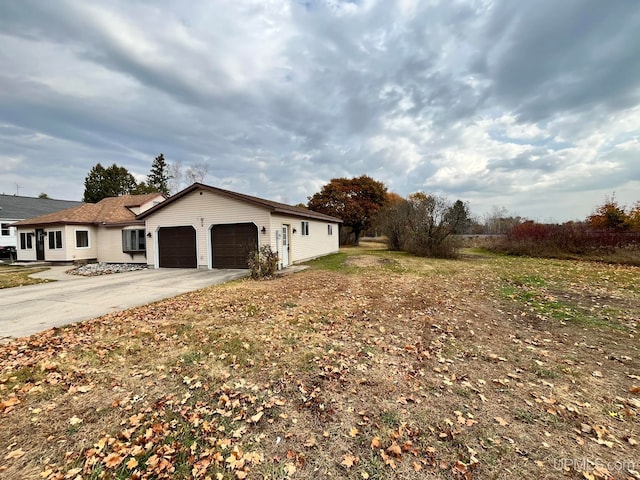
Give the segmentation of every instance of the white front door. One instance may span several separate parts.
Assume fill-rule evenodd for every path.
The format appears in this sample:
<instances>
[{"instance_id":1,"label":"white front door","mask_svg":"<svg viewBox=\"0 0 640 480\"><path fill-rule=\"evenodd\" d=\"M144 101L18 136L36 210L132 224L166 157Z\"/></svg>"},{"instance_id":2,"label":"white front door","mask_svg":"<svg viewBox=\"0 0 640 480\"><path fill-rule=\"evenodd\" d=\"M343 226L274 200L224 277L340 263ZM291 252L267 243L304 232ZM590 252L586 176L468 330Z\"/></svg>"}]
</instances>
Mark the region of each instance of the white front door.
<instances>
[{"instance_id":1,"label":"white front door","mask_svg":"<svg viewBox=\"0 0 640 480\"><path fill-rule=\"evenodd\" d=\"M281 250L282 256L281 260L283 268L289 266L289 225L282 225L282 248Z\"/></svg>"}]
</instances>

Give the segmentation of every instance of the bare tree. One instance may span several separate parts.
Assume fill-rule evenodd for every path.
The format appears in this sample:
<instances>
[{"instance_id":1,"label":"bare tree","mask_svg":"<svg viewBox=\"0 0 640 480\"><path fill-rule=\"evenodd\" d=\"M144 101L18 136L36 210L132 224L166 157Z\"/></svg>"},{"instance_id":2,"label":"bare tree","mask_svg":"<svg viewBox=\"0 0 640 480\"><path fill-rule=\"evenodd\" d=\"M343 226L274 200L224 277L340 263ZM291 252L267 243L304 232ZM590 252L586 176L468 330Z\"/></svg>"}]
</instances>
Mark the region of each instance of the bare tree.
<instances>
[{"instance_id":1,"label":"bare tree","mask_svg":"<svg viewBox=\"0 0 640 480\"><path fill-rule=\"evenodd\" d=\"M197 183L203 183L209 171L209 165L205 162L201 162L199 163L193 164L188 167L185 172L185 177L188 184Z\"/></svg>"},{"instance_id":2,"label":"bare tree","mask_svg":"<svg viewBox=\"0 0 640 480\"><path fill-rule=\"evenodd\" d=\"M169 189L169 193L172 195L180 191L182 187L183 175L182 162L179 160L168 164L168 170L169 176L167 184Z\"/></svg>"}]
</instances>

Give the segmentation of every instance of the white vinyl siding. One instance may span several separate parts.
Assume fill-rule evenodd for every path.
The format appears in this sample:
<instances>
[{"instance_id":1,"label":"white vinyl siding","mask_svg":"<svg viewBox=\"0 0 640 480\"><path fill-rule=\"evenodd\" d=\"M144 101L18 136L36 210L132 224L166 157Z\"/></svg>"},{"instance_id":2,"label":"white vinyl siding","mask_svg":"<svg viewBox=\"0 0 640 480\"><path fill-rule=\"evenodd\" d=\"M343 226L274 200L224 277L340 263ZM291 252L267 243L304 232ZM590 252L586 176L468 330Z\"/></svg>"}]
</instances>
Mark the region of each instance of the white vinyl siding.
<instances>
[{"instance_id":1,"label":"white vinyl siding","mask_svg":"<svg viewBox=\"0 0 640 480\"><path fill-rule=\"evenodd\" d=\"M118 227L100 228L97 233L98 253L98 259L100 262L115 263L147 263L147 258L144 251L134 252L127 252L123 251L123 233L132 230L137 230L144 229L144 226L131 226L129 227Z\"/></svg>"},{"instance_id":2,"label":"white vinyl siding","mask_svg":"<svg viewBox=\"0 0 640 480\"><path fill-rule=\"evenodd\" d=\"M74 226L67 225L59 227L53 227L45 228L44 251L46 261L50 261L73 262L79 260L93 260L98 258L98 251L95 240L96 236L96 227L92 226ZM76 247L76 231L88 231L89 247ZM50 247L52 240L55 248L51 249ZM57 248L59 244L59 238L61 241L61 248ZM56 232L61 232L59 236ZM51 236L53 234L53 241Z\"/></svg>"},{"instance_id":3,"label":"white vinyl siding","mask_svg":"<svg viewBox=\"0 0 640 480\"><path fill-rule=\"evenodd\" d=\"M17 261L35 261L37 258L36 243L35 232L32 230L16 229L18 238L17 245ZM26 240L27 235L31 236L32 240L32 248L26 249L20 248L22 247L21 242L23 235L25 239L25 246L27 245Z\"/></svg>"},{"instance_id":4,"label":"white vinyl siding","mask_svg":"<svg viewBox=\"0 0 640 480\"><path fill-rule=\"evenodd\" d=\"M326 235L328 224L337 232L338 224L334 223L327 224L327 221L319 221L311 219L307 221L309 226L309 235L301 235L301 219L285 216L273 215L271 221L272 229L272 233L271 237L272 247L278 248L278 243L276 240L275 232L282 228L282 225L291 224L291 234L289 239L290 247L290 256L289 260L290 264L302 262L325 255L338 252L339 250L339 235ZM293 234L293 228L297 230Z\"/></svg>"},{"instance_id":5,"label":"white vinyl siding","mask_svg":"<svg viewBox=\"0 0 640 480\"><path fill-rule=\"evenodd\" d=\"M159 227L192 226L196 231L197 264L199 268L211 268L212 262L211 258L212 254L210 246L211 227L218 224L253 223L257 226L259 245L269 244L269 235L260 233L263 226L268 232L271 228L270 221L270 212L266 209L219 194L205 190L196 190L146 218L146 232L152 232L152 238L147 238L147 262L151 265L157 265L156 250L157 234Z\"/></svg>"}]
</instances>

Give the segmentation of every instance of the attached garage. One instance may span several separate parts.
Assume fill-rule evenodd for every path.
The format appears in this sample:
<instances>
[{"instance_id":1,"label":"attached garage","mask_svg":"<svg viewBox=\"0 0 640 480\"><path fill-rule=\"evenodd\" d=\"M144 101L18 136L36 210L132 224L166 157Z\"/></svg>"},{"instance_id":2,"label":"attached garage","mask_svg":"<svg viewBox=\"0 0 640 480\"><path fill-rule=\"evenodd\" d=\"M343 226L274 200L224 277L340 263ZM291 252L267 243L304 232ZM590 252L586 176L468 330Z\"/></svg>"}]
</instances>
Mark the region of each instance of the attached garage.
<instances>
[{"instance_id":1,"label":"attached garage","mask_svg":"<svg viewBox=\"0 0 640 480\"><path fill-rule=\"evenodd\" d=\"M138 215L136 220L144 220L146 232L146 255L149 265L155 267L173 267L211 269L247 269L248 254L257 248L268 247L277 255L279 268L339 251L339 225L342 220L302 207L293 206L198 183L194 184Z\"/></svg>"},{"instance_id":2,"label":"attached garage","mask_svg":"<svg viewBox=\"0 0 640 480\"><path fill-rule=\"evenodd\" d=\"M163 227L158 229L158 255L160 267L177 268L197 268L196 239L196 232L194 228L190 226L179 226L177 227Z\"/></svg>"},{"instance_id":3,"label":"attached garage","mask_svg":"<svg viewBox=\"0 0 640 480\"><path fill-rule=\"evenodd\" d=\"M253 223L237 223L233 224L227 224L213 225L211 228L211 241L212 263L213 268L220 268L243 269L248 268L247 262L247 258L250 252L258 248L258 227Z\"/></svg>"}]
</instances>

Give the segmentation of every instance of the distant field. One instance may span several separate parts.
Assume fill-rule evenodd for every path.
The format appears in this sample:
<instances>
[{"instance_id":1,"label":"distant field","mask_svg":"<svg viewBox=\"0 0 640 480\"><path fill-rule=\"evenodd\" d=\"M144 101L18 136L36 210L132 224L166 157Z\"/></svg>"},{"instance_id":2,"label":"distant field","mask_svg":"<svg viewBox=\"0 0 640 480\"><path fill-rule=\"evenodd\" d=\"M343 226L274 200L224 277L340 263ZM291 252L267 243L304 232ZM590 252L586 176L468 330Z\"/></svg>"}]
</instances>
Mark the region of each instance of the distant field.
<instances>
[{"instance_id":1,"label":"distant field","mask_svg":"<svg viewBox=\"0 0 640 480\"><path fill-rule=\"evenodd\" d=\"M1 478L228 478L473 479L504 478L639 478L640 406L640 268L596 263L469 254L458 260L431 260L386 251L377 244L367 243L310 263L311 269L271 281L236 281L0 346L0 422Z\"/></svg>"}]
</instances>

